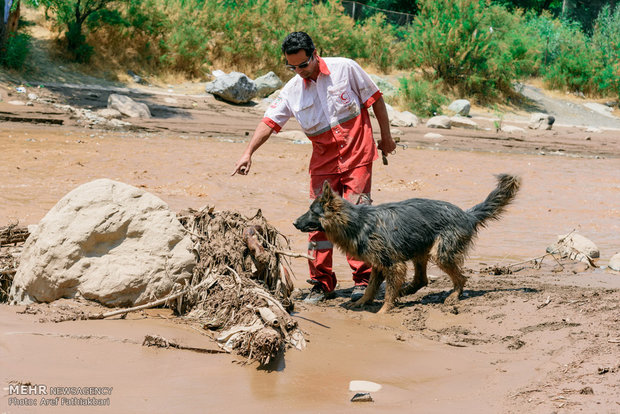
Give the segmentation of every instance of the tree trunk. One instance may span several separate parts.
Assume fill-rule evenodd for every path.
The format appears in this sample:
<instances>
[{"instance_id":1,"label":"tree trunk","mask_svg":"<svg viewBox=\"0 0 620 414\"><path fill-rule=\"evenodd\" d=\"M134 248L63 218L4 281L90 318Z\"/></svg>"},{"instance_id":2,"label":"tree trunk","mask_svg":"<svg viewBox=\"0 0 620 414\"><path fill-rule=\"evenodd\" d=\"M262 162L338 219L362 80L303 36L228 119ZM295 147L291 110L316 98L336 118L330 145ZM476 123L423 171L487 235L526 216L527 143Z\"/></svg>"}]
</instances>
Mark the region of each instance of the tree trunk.
<instances>
[{"instance_id":1,"label":"tree trunk","mask_svg":"<svg viewBox=\"0 0 620 414\"><path fill-rule=\"evenodd\" d=\"M575 0L563 0L562 9L562 18L567 19L571 18L572 17L575 6Z\"/></svg>"},{"instance_id":2,"label":"tree trunk","mask_svg":"<svg viewBox=\"0 0 620 414\"><path fill-rule=\"evenodd\" d=\"M19 21L20 13L20 7L19 0L14 1L12 0L0 0L0 49L3 48L7 38L10 33L17 31ZM11 11L12 6L15 9L12 13Z\"/></svg>"}]
</instances>

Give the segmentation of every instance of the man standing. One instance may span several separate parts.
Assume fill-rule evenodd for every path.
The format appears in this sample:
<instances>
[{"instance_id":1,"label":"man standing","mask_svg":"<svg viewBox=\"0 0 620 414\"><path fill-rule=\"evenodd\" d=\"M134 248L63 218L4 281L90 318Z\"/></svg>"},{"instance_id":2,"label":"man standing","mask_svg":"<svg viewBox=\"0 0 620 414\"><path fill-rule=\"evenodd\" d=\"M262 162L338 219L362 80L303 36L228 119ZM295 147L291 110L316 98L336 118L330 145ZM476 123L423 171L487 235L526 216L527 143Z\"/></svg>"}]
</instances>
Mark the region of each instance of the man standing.
<instances>
[{"instance_id":1,"label":"man standing","mask_svg":"<svg viewBox=\"0 0 620 414\"><path fill-rule=\"evenodd\" d=\"M332 189L354 204L370 204L372 163L379 157L373 138L368 108L372 107L380 127L381 137L378 147L387 156L397 147L391 136L387 111L381 92L363 69L355 61L344 58L322 58L318 56L311 37L303 32L293 32L286 37L282 44L282 49L288 68L298 74L284 86L277 99L268 108L262 121L257 127L245 151L236 164L233 174L247 175L250 169L252 155L274 132L278 133L291 116L295 117L312 143L313 149L309 169L311 179L310 188L311 199L317 198L325 180L329 182ZM312 290L304 301L315 303L323 299L335 289L337 280L332 268L333 245L328 241L324 232L311 232L309 236L309 252L315 259L309 261ZM353 272L354 288L350 299L357 300L362 296L370 276L370 267L360 261L346 257Z\"/></svg>"}]
</instances>

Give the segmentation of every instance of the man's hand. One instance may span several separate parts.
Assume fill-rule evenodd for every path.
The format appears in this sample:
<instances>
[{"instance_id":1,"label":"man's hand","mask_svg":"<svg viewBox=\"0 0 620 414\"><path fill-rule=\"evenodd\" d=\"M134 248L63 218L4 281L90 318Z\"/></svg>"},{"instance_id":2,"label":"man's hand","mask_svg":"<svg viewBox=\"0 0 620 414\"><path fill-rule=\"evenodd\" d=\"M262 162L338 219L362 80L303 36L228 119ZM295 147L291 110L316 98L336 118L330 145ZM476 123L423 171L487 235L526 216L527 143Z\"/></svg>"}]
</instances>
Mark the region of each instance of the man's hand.
<instances>
[{"instance_id":1,"label":"man's hand","mask_svg":"<svg viewBox=\"0 0 620 414\"><path fill-rule=\"evenodd\" d=\"M391 135L384 137L383 136L381 140L378 144L378 149L380 149L387 157L387 155L392 153L396 148L396 144L394 140L392 139Z\"/></svg>"},{"instance_id":2,"label":"man's hand","mask_svg":"<svg viewBox=\"0 0 620 414\"><path fill-rule=\"evenodd\" d=\"M251 161L251 156L246 155L244 154L239 160L235 166L235 169L231 175L232 176L233 176L238 173L241 175L246 175L249 173L252 162Z\"/></svg>"}]
</instances>

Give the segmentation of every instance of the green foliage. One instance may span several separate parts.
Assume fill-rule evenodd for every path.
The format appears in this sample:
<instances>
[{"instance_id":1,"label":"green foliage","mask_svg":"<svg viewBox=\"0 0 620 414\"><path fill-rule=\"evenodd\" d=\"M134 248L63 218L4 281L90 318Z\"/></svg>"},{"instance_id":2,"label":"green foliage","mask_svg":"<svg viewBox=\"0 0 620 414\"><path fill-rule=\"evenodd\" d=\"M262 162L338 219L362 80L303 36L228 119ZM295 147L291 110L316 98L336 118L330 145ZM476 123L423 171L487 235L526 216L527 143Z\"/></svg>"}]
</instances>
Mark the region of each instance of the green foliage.
<instances>
[{"instance_id":1,"label":"green foliage","mask_svg":"<svg viewBox=\"0 0 620 414\"><path fill-rule=\"evenodd\" d=\"M597 95L606 94L613 94L620 95L620 5L613 13L611 7L605 6L594 23L593 33L591 37L585 34L581 29L579 23L556 19L545 13L539 16L529 15L528 25L538 36L540 46L540 66L538 72L543 78L547 86L552 88Z\"/></svg>"},{"instance_id":2,"label":"green foliage","mask_svg":"<svg viewBox=\"0 0 620 414\"><path fill-rule=\"evenodd\" d=\"M408 108L412 112L421 116L433 116L441 113L441 107L449 101L440 91L440 81L436 80L431 82L423 79L418 79L413 75L408 76L400 79L399 97L401 105Z\"/></svg>"},{"instance_id":3,"label":"green foliage","mask_svg":"<svg viewBox=\"0 0 620 414\"><path fill-rule=\"evenodd\" d=\"M525 27L523 19L519 14L510 14L505 8L498 6L487 6L485 0L422 0L418 3L421 9L410 29L405 54L399 61L400 66L407 64L419 66L424 70L427 78L440 80L453 89L461 96L475 96L481 101L492 99L500 92L510 92L512 80L529 75L536 68L535 39Z\"/></svg>"},{"instance_id":4,"label":"green foliage","mask_svg":"<svg viewBox=\"0 0 620 414\"><path fill-rule=\"evenodd\" d=\"M111 14L105 12L108 6L116 0L99 0L95 1L69 0L41 0L40 3L46 8L46 16L51 17L57 30L64 31L65 37L65 44L71 58L76 61L84 63L89 61L93 53L93 47L86 42L86 36L83 32L86 23L92 29L100 26L99 20L103 18L110 18Z\"/></svg>"},{"instance_id":5,"label":"green foliage","mask_svg":"<svg viewBox=\"0 0 620 414\"><path fill-rule=\"evenodd\" d=\"M595 81L599 90L604 93L616 94L620 100L620 3L613 12L609 6L604 6L594 24L594 28L592 38L592 44L601 60L602 69L595 74Z\"/></svg>"},{"instance_id":6,"label":"green foliage","mask_svg":"<svg viewBox=\"0 0 620 414\"><path fill-rule=\"evenodd\" d=\"M12 69L23 69L28 55L30 51L30 35L23 33L11 33L8 37L3 50L1 50L0 57L0 65Z\"/></svg>"}]
</instances>

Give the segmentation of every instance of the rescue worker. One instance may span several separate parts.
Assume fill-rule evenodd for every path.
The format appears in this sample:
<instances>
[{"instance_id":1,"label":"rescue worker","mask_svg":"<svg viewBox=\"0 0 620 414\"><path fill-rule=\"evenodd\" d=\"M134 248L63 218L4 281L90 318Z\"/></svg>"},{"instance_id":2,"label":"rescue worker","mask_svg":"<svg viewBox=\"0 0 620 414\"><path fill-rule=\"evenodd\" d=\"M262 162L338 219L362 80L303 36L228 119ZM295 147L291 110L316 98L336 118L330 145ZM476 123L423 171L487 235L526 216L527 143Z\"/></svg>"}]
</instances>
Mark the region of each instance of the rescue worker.
<instances>
[{"instance_id":1,"label":"rescue worker","mask_svg":"<svg viewBox=\"0 0 620 414\"><path fill-rule=\"evenodd\" d=\"M297 74L282 89L279 95L270 106L255 131L246 149L238 161L232 174L247 175L250 171L252 154L275 132L279 132L291 116L295 117L312 143L313 149L309 167L310 177L310 196L312 200L319 195L324 181L328 180L333 190L354 204L370 203L372 164L378 157L377 147L374 142L368 108L372 107L380 127L381 138L377 146L386 156L395 150L396 144L391 136L387 110L381 93L369 76L355 61L342 57L323 58L319 56L309 35L303 32L292 32L283 40L282 49L288 68ZM309 261L310 278L308 282L314 286L304 301L314 303L325 299L335 289L337 280L332 268L333 245L328 241L324 232L311 232L309 236L309 252L315 259ZM352 301L361 298L368 283L371 270L364 262L346 257L353 273L354 288L351 297Z\"/></svg>"}]
</instances>

